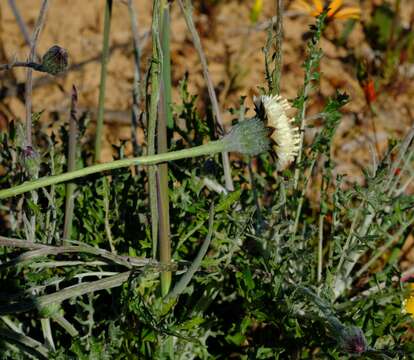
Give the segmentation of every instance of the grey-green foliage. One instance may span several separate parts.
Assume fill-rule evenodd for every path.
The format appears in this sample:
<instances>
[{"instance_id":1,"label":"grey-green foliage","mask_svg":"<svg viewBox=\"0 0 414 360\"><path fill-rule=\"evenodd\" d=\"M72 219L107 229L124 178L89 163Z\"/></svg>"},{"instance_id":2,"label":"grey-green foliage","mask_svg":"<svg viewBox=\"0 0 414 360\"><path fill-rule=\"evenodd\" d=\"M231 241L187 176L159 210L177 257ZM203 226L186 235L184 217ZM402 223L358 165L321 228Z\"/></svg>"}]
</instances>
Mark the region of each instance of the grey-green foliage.
<instances>
[{"instance_id":1,"label":"grey-green foliage","mask_svg":"<svg viewBox=\"0 0 414 360\"><path fill-rule=\"evenodd\" d=\"M198 271L176 299L160 299L158 273L148 266L132 270L127 282L119 287L73 298L61 304L57 311L79 331L80 337L72 338L52 321L53 334L57 349L48 357L58 359L148 359L167 358L160 351L162 341L172 334L177 359L222 359L234 356L244 359L328 359L347 359L356 353L348 345L355 339L363 340L360 356L383 358L406 358L414 351L405 336L404 324L412 320L401 312L405 292L396 279L400 275L397 266L398 252L413 220L413 197L404 193L404 184L410 179L413 153L411 132L403 142L390 149L386 157L366 171L365 185L347 187L343 177L334 175L335 163L330 156L333 136L341 118L341 109L349 99L339 92L327 101L320 115L322 124L312 142L304 146L301 159L289 169L275 176L275 162L268 153L256 157L254 173L248 173L247 158L241 157L233 160L233 174L237 191L230 194L218 193L206 183L222 184L222 171L218 155L200 159L184 159L170 165L171 234L174 260L180 270L174 274L174 281L179 280L198 253L209 231L208 220L210 205L215 208L211 243ZM145 169L136 174L126 170L113 171L106 187L101 175L78 181L75 203L74 233L77 239L92 246L109 250L108 229L118 254L149 258L151 254L150 220L147 193L147 173ZM101 257L81 253L51 256L33 261L74 260L84 262L80 265L32 270L25 261L0 273L3 292L0 303L28 299L76 284L81 274L126 271L120 263L90 265ZM39 192L36 203L28 195L23 196L26 213L36 216L34 236L45 243L57 244L62 226L64 186L55 188L52 202L46 192ZM170 145L173 150L199 145L215 136L197 110L197 97L189 95L185 79L181 85L182 103L173 109L177 120L173 130L181 137ZM312 29L305 66L305 83L294 103L299 113L306 116L306 103L317 88L319 78L318 67L322 54L318 44L324 23L323 14ZM8 187L25 179L15 154L22 153L11 133L10 139L2 134L0 153L2 166L9 170L0 180L1 186ZM40 342L39 312L34 311L14 316L12 320ZM56 141L52 141L47 154L41 153L41 175L51 174L53 161L64 153ZM9 346L1 355L5 358L19 358L23 352ZM2 210L17 214L17 201L2 202ZM45 226L48 212L53 216L55 229L49 238L50 228ZM16 255L3 249L1 262L12 259ZM16 227L9 229L9 235L24 237L24 233ZM111 205L109 213L105 211L105 196ZM319 200L309 195L316 190L320 193ZM87 162L90 156L85 150L81 156ZM379 265L382 271L373 271Z\"/></svg>"}]
</instances>

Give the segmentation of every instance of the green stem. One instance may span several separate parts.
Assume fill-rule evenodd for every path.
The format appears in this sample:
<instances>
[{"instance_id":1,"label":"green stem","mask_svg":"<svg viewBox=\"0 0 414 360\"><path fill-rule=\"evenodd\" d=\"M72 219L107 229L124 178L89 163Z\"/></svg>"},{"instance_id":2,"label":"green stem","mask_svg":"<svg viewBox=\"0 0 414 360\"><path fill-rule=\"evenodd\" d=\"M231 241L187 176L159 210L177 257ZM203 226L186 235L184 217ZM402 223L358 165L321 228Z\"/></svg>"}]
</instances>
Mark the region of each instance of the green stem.
<instances>
[{"instance_id":1,"label":"green stem","mask_svg":"<svg viewBox=\"0 0 414 360\"><path fill-rule=\"evenodd\" d=\"M151 81L151 88L150 107L148 117L147 146L147 152L149 156L154 156L155 152L155 140L157 120L160 91L160 82L162 58L162 54L159 36L160 12L160 5L159 0L154 0L153 4L152 27L152 46ZM149 195L151 218L151 225L152 243L153 247L152 252L153 258L156 259L157 252L158 228L158 202L156 176L157 167L150 167L148 171Z\"/></svg>"},{"instance_id":2,"label":"green stem","mask_svg":"<svg viewBox=\"0 0 414 360\"><path fill-rule=\"evenodd\" d=\"M68 156L68 171L70 172L76 170L76 163L77 143L78 129L76 111L78 97L77 96L77 91L74 85L72 89L71 110L69 122L69 133ZM73 183L68 183L66 186L65 211L63 237L63 239L70 239L72 231L72 225L74 209L74 193L77 186Z\"/></svg>"},{"instance_id":3,"label":"green stem","mask_svg":"<svg viewBox=\"0 0 414 360\"><path fill-rule=\"evenodd\" d=\"M103 48L102 51L101 68L99 94L98 112L96 129L95 140L95 163L100 162L101 156L102 137L103 127L104 113L105 91L107 72L107 66L109 55L109 40L111 20L112 8L112 0L106 0L104 20Z\"/></svg>"},{"instance_id":4,"label":"green stem","mask_svg":"<svg viewBox=\"0 0 414 360\"><path fill-rule=\"evenodd\" d=\"M128 280L131 273L130 270L122 273L105 278L100 280L78 284L61 290L54 293L40 296L27 301L6 305L0 306L0 314L17 313L28 311L32 309L36 309L40 310L46 306L56 303L60 303L68 299L97 291L118 287Z\"/></svg>"},{"instance_id":5,"label":"green stem","mask_svg":"<svg viewBox=\"0 0 414 360\"><path fill-rule=\"evenodd\" d=\"M172 129L173 123L171 108L171 87L170 44L170 21L169 6L166 4L161 4L162 22L160 31L161 35L162 55L162 74L161 97L157 130L158 134L157 142L158 148L158 153L164 153L168 151L167 138L167 126ZM170 263L171 259L170 221L169 216L168 173L168 164L162 164L158 166L158 175L157 182L159 226L159 243L160 259L161 263ZM161 272L161 293L163 297L168 294L171 283L171 279L172 275L170 271Z\"/></svg>"},{"instance_id":6,"label":"green stem","mask_svg":"<svg viewBox=\"0 0 414 360\"><path fill-rule=\"evenodd\" d=\"M275 38L276 51L275 54L275 67L273 73L272 86L273 84L272 94L276 95L280 93L280 84L282 69L282 56L283 34L283 0L276 0L276 6L277 10L275 30L276 31Z\"/></svg>"},{"instance_id":7,"label":"green stem","mask_svg":"<svg viewBox=\"0 0 414 360\"><path fill-rule=\"evenodd\" d=\"M118 160L106 163L98 164L87 167L70 172L63 173L63 174L45 177L6 189L0 191L0 199L4 199L44 187L84 177L93 174L105 171L117 169L134 165L153 165L165 162L211 154L224 151L228 146L226 139L215 141L200 146L162 154L158 154L127 159Z\"/></svg>"}]
</instances>

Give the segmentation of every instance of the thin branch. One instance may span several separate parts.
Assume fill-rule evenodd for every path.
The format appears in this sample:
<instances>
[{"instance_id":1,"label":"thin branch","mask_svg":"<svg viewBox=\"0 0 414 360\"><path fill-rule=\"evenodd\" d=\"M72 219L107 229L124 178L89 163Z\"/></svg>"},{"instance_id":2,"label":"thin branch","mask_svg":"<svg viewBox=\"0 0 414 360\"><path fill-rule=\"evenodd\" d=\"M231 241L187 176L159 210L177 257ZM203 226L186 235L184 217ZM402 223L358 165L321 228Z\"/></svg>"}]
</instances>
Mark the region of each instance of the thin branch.
<instances>
[{"instance_id":1,"label":"thin branch","mask_svg":"<svg viewBox=\"0 0 414 360\"><path fill-rule=\"evenodd\" d=\"M32 69L37 71L44 72L45 72L43 69L41 64L34 62L25 62L17 61L10 64L0 64L0 71L3 71L10 70L16 67L24 67Z\"/></svg>"},{"instance_id":2,"label":"thin branch","mask_svg":"<svg viewBox=\"0 0 414 360\"><path fill-rule=\"evenodd\" d=\"M191 13L192 12L190 0L185 0L186 4L184 5L182 0L178 0L179 5L185 18L186 23L192 38L194 46L199 56L203 71L204 79L205 79L212 107L213 112L216 118L218 129L221 136L224 132L224 127L219 106L211 77L209 73L207 61L202 47L200 38L193 21ZM231 169L228 154L227 152L222 152L222 157L225 180L227 190L234 191L234 187L231 175Z\"/></svg>"},{"instance_id":3,"label":"thin branch","mask_svg":"<svg viewBox=\"0 0 414 360\"><path fill-rule=\"evenodd\" d=\"M32 69L28 67L27 73L27 77L25 87L25 93L26 115L26 147L32 147ZM30 52L28 60L28 63L33 63L35 59L36 48L38 39L45 20L48 4L48 0L43 0L35 26L30 44Z\"/></svg>"},{"instance_id":4,"label":"thin branch","mask_svg":"<svg viewBox=\"0 0 414 360\"><path fill-rule=\"evenodd\" d=\"M81 243L74 241L69 242L76 245L56 246L51 246L24 240L0 236L0 246L19 248L31 249L32 251L27 252L17 257L6 263L1 264L1 267L12 266L20 262L32 260L37 257L67 253L86 253L104 258L112 262L126 267L130 269L134 267L151 266L157 267L161 265L158 262L151 259L141 258L129 256L116 255L106 250L97 248Z\"/></svg>"},{"instance_id":5,"label":"thin branch","mask_svg":"<svg viewBox=\"0 0 414 360\"><path fill-rule=\"evenodd\" d=\"M73 85L72 87L71 104L69 120L69 139L68 150L67 165L68 171L76 170L76 161L77 145L78 129L77 110L78 96L76 87ZM66 184L65 212L64 218L64 222L63 239L67 239L71 238L72 226L74 207L74 193L77 185L71 182Z\"/></svg>"},{"instance_id":6,"label":"thin branch","mask_svg":"<svg viewBox=\"0 0 414 360\"><path fill-rule=\"evenodd\" d=\"M126 282L131 274L131 271L127 271L116 275L95 281L83 283L78 285L71 286L69 287L51 294L35 297L30 300L20 302L15 304L11 304L0 306L0 314L17 313L28 311L34 309L42 309L46 306L56 303L60 303L68 299L89 293L106 289L110 289L121 285Z\"/></svg>"},{"instance_id":7,"label":"thin branch","mask_svg":"<svg viewBox=\"0 0 414 360\"><path fill-rule=\"evenodd\" d=\"M21 32L26 43L26 45L30 47L31 45L30 35L27 27L16 5L15 0L8 0L9 5L16 19L16 21Z\"/></svg>"},{"instance_id":8,"label":"thin branch","mask_svg":"<svg viewBox=\"0 0 414 360\"><path fill-rule=\"evenodd\" d=\"M147 142L147 151L148 155L155 155L155 141L160 94L160 90L162 55L159 30L160 18L160 5L159 0L154 0L153 4L152 25L152 59L150 72L151 84L151 88L150 105L148 117ZM153 258L155 259L157 255L158 227L159 222L158 215L158 202L156 176L157 167L150 166L148 170L149 195L151 218L152 252Z\"/></svg>"},{"instance_id":9,"label":"thin branch","mask_svg":"<svg viewBox=\"0 0 414 360\"><path fill-rule=\"evenodd\" d=\"M276 0L277 15L275 27L275 42L276 50L275 57L275 66L273 74L273 94L275 95L280 93L280 83L281 79L283 62L282 56L283 50L282 52L283 38L283 0Z\"/></svg>"},{"instance_id":10,"label":"thin branch","mask_svg":"<svg viewBox=\"0 0 414 360\"><path fill-rule=\"evenodd\" d=\"M112 0L106 0L105 5L104 25L103 42L101 65L100 83L99 90L98 113L97 123L96 127L95 136L95 163L99 163L101 158L102 135L103 127L104 108L106 84L107 70L107 66L109 55L109 39L111 22L112 10Z\"/></svg>"},{"instance_id":11,"label":"thin branch","mask_svg":"<svg viewBox=\"0 0 414 360\"><path fill-rule=\"evenodd\" d=\"M134 76L133 91L132 95L133 99L132 109L131 128L131 137L133 148L133 152L134 156L140 156L141 150L137 140L137 135L138 121L141 115L140 107L141 99L141 80L140 59L141 55L140 44L140 39L138 29L138 23L136 11L134 6L132 0L128 0L128 8L130 16L132 34L134 46L134 58L135 62L134 71Z\"/></svg>"},{"instance_id":12,"label":"thin branch","mask_svg":"<svg viewBox=\"0 0 414 360\"><path fill-rule=\"evenodd\" d=\"M0 328L0 337L6 339L11 340L15 342L20 345L23 345L22 349L32 355L38 357L36 358L48 359L49 350L39 342L30 337L13 331Z\"/></svg>"},{"instance_id":13,"label":"thin branch","mask_svg":"<svg viewBox=\"0 0 414 360\"><path fill-rule=\"evenodd\" d=\"M214 222L214 206L212 205L210 209L209 215L208 228L208 234L200 248L199 252L187 271L181 278L168 295L166 299L174 299L184 291L190 282L194 275L198 270L206 254L210 244L212 238L214 227L213 228Z\"/></svg>"}]
</instances>

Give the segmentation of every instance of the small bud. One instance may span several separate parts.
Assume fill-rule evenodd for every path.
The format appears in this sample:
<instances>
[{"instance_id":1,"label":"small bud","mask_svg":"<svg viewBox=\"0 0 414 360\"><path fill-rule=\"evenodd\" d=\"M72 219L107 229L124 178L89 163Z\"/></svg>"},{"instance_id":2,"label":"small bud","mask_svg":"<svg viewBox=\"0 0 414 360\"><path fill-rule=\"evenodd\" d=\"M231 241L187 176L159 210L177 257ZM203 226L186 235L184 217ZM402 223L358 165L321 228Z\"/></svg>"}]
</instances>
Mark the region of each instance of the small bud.
<instances>
[{"instance_id":1,"label":"small bud","mask_svg":"<svg viewBox=\"0 0 414 360\"><path fill-rule=\"evenodd\" d=\"M227 135L223 139L228 145L225 151L233 151L248 155L257 155L268 150L269 146L268 130L265 127L262 121L256 118L252 118L241 122L235 125Z\"/></svg>"},{"instance_id":2,"label":"small bud","mask_svg":"<svg viewBox=\"0 0 414 360\"><path fill-rule=\"evenodd\" d=\"M66 50L58 45L55 45L49 48L42 58L41 67L42 71L46 72L52 75L56 75L63 72L67 70L68 66L68 54Z\"/></svg>"},{"instance_id":3,"label":"small bud","mask_svg":"<svg viewBox=\"0 0 414 360\"><path fill-rule=\"evenodd\" d=\"M28 174L31 178L35 178L38 176L40 165L40 158L37 152L30 146L25 146L22 151L23 159L24 166Z\"/></svg>"},{"instance_id":4,"label":"small bud","mask_svg":"<svg viewBox=\"0 0 414 360\"><path fill-rule=\"evenodd\" d=\"M369 350L365 337L361 329L355 326L348 327L344 327L341 332L340 336L339 343L343 351L349 354L362 354Z\"/></svg>"}]
</instances>

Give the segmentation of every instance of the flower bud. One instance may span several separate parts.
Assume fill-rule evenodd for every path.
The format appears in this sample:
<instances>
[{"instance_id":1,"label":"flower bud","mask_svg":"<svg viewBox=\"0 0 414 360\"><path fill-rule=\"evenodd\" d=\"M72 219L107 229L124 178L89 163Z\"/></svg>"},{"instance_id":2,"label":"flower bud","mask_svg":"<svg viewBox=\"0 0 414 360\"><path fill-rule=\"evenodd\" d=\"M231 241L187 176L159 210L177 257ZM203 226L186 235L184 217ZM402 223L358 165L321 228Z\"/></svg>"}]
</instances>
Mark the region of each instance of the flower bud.
<instances>
[{"instance_id":1,"label":"flower bud","mask_svg":"<svg viewBox=\"0 0 414 360\"><path fill-rule=\"evenodd\" d=\"M68 66L68 54L66 50L58 45L55 45L49 48L42 58L41 67L42 71L46 72L52 75L56 75L63 72L67 70Z\"/></svg>"},{"instance_id":2,"label":"flower bud","mask_svg":"<svg viewBox=\"0 0 414 360\"><path fill-rule=\"evenodd\" d=\"M25 146L22 151L23 159L24 166L28 174L31 178L37 178L39 172L40 166L40 158L38 153L30 146Z\"/></svg>"},{"instance_id":3,"label":"flower bud","mask_svg":"<svg viewBox=\"0 0 414 360\"><path fill-rule=\"evenodd\" d=\"M341 332L340 336L339 343L343 351L349 354L362 354L369 350L365 337L361 329L355 326L350 326L348 327L344 327Z\"/></svg>"},{"instance_id":4,"label":"flower bud","mask_svg":"<svg viewBox=\"0 0 414 360\"><path fill-rule=\"evenodd\" d=\"M235 125L227 135L222 139L227 143L226 151L233 151L248 155L257 155L268 150L269 146L268 130L265 127L262 121L256 118L252 118L241 122Z\"/></svg>"}]
</instances>

